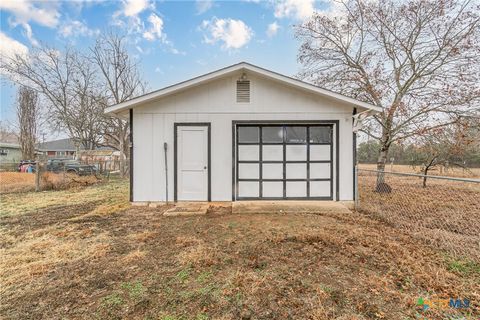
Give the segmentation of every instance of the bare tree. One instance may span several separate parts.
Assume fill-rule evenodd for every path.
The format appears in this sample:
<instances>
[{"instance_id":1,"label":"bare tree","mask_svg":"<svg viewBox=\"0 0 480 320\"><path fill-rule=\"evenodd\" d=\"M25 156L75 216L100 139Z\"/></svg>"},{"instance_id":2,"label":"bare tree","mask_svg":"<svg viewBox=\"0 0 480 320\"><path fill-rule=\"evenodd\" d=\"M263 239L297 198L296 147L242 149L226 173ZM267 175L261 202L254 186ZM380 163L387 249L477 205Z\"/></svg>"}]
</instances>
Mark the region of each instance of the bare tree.
<instances>
[{"instance_id":1,"label":"bare tree","mask_svg":"<svg viewBox=\"0 0 480 320\"><path fill-rule=\"evenodd\" d=\"M16 128L13 128L12 124L4 121L0 120L0 141L6 143L14 143L14 144L18 143L18 133L16 132Z\"/></svg>"},{"instance_id":2,"label":"bare tree","mask_svg":"<svg viewBox=\"0 0 480 320\"><path fill-rule=\"evenodd\" d=\"M37 128L39 117L39 101L37 92L24 86L21 86L18 91L17 98L16 113L19 129L19 142L22 155L22 159L35 159L35 146L37 135Z\"/></svg>"},{"instance_id":3,"label":"bare tree","mask_svg":"<svg viewBox=\"0 0 480 320\"><path fill-rule=\"evenodd\" d=\"M95 76L95 69L88 59L83 57L71 48L67 48L62 52L45 46L31 51L28 56L17 55L13 58L3 57L1 66L2 70L9 75L11 80L19 84L30 88L42 94L48 107L49 124L53 129L66 131L73 140L87 149L92 149L100 142L103 129L102 125L103 111L103 100Z\"/></svg>"},{"instance_id":4,"label":"bare tree","mask_svg":"<svg viewBox=\"0 0 480 320\"><path fill-rule=\"evenodd\" d=\"M416 151L412 160L412 165L421 165L422 171L424 175L423 182L423 187L426 187L428 172L440 165L446 168L453 166L459 167L464 169L468 169L463 161L464 155L468 153L478 140L478 129L477 125L472 126L472 121L464 120L466 121L460 121L454 124L434 129L424 135L416 137Z\"/></svg>"},{"instance_id":5,"label":"bare tree","mask_svg":"<svg viewBox=\"0 0 480 320\"><path fill-rule=\"evenodd\" d=\"M384 111L372 119L364 132L379 141L380 147L377 164L378 170L384 171L389 149L392 143L408 139L454 122L480 101L480 71L479 6L472 1L440 0L434 1L412 0L407 1L385 0L375 1L349 0L334 4L338 11L336 15L317 13L307 22L296 28L296 35L302 42L298 60L304 65L300 76L325 87L382 107ZM383 174L379 174L378 183L383 182Z\"/></svg>"},{"instance_id":6,"label":"bare tree","mask_svg":"<svg viewBox=\"0 0 480 320\"><path fill-rule=\"evenodd\" d=\"M99 69L102 76L102 82L105 88L106 106L120 103L126 101L144 93L145 91L145 85L141 78L136 64L130 56L125 45L126 38L112 33L108 33L97 39L95 46L91 49L92 55L92 59ZM126 157L129 147L128 141L129 135L129 126L128 122L122 119L110 117L106 119L105 134L105 143L114 148L120 151L120 169L122 176L126 173Z\"/></svg>"}]
</instances>

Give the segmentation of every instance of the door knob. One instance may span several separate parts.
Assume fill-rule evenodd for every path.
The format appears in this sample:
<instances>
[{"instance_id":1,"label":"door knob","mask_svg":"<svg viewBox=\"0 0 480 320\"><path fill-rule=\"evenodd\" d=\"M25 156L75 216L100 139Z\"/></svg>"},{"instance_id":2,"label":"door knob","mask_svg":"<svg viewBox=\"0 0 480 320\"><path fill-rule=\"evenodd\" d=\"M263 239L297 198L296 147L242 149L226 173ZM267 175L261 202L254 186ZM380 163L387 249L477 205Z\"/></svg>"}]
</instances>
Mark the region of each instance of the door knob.
<instances>
[{"instance_id":1,"label":"door knob","mask_svg":"<svg viewBox=\"0 0 480 320\"><path fill-rule=\"evenodd\" d=\"M204 166L205 171L207 168L207 166Z\"/></svg>"}]
</instances>

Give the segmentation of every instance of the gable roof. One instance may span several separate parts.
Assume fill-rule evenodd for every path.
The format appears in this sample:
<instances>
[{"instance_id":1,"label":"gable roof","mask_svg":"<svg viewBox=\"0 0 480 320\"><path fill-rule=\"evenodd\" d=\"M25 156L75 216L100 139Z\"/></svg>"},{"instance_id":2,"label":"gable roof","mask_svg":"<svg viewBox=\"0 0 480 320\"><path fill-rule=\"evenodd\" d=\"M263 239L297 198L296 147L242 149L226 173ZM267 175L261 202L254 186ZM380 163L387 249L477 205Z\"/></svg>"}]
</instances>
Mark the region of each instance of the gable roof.
<instances>
[{"instance_id":1,"label":"gable roof","mask_svg":"<svg viewBox=\"0 0 480 320\"><path fill-rule=\"evenodd\" d=\"M74 140L70 138L63 139L55 140L36 144L36 148L41 151L77 151ZM100 146L95 148L95 150L114 151L114 149L110 147L104 146ZM78 144L78 151L84 151L85 147L81 144ZM91 151L93 150L88 150Z\"/></svg>"},{"instance_id":2,"label":"gable roof","mask_svg":"<svg viewBox=\"0 0 480 320\"><path fill-rule=\"evenodd\" d=\"M74 143L73 139L67 138L66 139L62 139L40 143L37 144L37 148L41 151L76 151L75 143ZM79 148L80 150L85 149L80 144Z\"/></svg>"},{"instance_id":3,"label":"gable roof","mask_svg":"<svg viewBox=\"0 0 480 320\"><path fill-rule=\"evenodd\" d=\"M371 110L378 112L382 112L382 108L329 90L322 88L306 82L271 71L245 62L240 63L229 66L188 80L169 86L163 88L118 104L106 108L105 113L110 114L117 114L121 112L135 107L140 104L152 101L165 96L185 90L203 83L208 82L239 71L248 71L271 80L277 81L324 97L328 97L364 109L359 111Z\"/></svg>"}]
</instances>

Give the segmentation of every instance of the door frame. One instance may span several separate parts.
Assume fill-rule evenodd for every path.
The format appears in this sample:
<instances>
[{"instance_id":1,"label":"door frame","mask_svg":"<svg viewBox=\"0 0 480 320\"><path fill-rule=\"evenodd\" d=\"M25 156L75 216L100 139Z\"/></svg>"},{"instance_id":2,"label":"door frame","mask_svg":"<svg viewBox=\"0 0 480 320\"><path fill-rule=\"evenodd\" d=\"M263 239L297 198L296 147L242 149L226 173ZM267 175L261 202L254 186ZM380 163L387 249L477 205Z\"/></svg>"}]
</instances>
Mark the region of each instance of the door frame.
<instances>
[{"instance_id":1,"label":"door frame","mask_svg":"<svg viewBox=\"0 0 480 320\"><path fill-rule=\"evenodd\" d=\"M208 160L207 167L208 171L207 176L207 201L211 201L211 122L175 122L174 125L174 201L177 202L177 172L178 166L177 161L178 143L177 139L178 127L187 126L203 126L207 127L207 140L208 148L207 146Z\"/></svg>"},{"instance_id":2,"label":"door frame","mask_svg":"<svg viewBox=\"0 0 480 320\"><path fill-rule=\"evenodd\" d=\"M339 120L234 120L232 123L232 201L236 201L249 200L247 199L237 199L237 149L236 135L237 125L276 125L274 124L283 125L320 125L324 124L327 125L333 125L332 131L334 140L331 144L332 148L331 152L331 156L335 155L335 161L331 157L331 164L336 166L334 172L331 165L332 174L334 173L336 177L331 177L331 199L321 198L302 198L298 200L305 200L303 201L328 200L339 201L339 137ZM277 199L268 199L264 198L258 200L279 200ZM335 181L335 188L333 191L333 181ZM293 197L288 200L295 200Z\"/></svg>"}]
</instances>

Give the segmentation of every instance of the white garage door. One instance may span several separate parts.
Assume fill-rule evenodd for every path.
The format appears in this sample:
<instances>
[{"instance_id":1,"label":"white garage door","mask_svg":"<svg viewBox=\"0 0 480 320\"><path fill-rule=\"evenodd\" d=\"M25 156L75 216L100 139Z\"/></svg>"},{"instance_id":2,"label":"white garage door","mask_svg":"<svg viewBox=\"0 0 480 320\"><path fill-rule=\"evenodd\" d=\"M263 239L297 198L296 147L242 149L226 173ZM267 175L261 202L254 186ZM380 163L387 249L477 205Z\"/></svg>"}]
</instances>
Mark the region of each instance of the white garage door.
<instances>
[{"instance_id":1,"label":"white garage door","mask_svg":"<svg viewBox=\"0 0 480 320\"><path fill-rule=\"evenodd\" d=\"M236 126L236 199L240 200L263 199L267 200L282 199L312 199L329 200L333 199L332 177L333 173L333 145L332 141L333 125L329 124L309 125L290 125L274 124L256 125L242 124Z\"/></svg>"}]
</instances>

